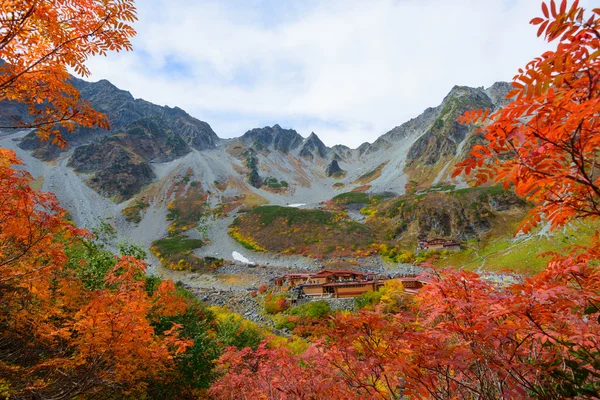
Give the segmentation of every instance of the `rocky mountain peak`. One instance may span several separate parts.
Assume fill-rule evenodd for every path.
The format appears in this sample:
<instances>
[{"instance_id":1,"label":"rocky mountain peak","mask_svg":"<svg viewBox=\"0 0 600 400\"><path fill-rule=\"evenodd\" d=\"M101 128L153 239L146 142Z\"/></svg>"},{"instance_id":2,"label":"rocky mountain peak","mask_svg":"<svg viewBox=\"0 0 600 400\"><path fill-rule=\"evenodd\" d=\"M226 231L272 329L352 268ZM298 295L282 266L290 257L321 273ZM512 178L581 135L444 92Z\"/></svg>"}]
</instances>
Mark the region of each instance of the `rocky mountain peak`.
<instances>
[{"instance_id":1,"label":"rocky mountain peak","mask_svg":"<svg viewBox=\"0 0 600 400\"><path fill-rule=\"evenodd\" d=\"M277 123L271 127L255 128L246 132L241 138L245 143L256 148L258 150L266 149L280 151L286 153L297 148L302 144L303 138L294 129L283 129Z\"/></svg>"},{"instance_id":2,"label":"rocky mountain peak","mask_svg":"<svg viewBox=\"0 0 600 400\"><path fill-rule=\"evenodd\" d=\"M90 82L76 78L72 78L72 83L80 92L82 97L92 103L99 111L106 112L112 108L122 106L124 103L135 100L131 93L125 90L120 89L109 81L105 79L95 82Z\"/></svg>"},{"instance_id":3,"label":"rocky mountain peak","mask_svg":"<svg viewBox=\"0 0 600 400\"><path fill-rule=\"evenodd\" d=\"M491 86L484 91L490 98L496 107L497 108L502 107L507 104L508 104L509 100L505 97L513 88L511 83L507 82L499 81L501 82L496 82Z\"/></svg>"},{"instance_id":4,"label":"rocky mountain peak","mask_svg":"<svg viewBox=\"0 0 600 400\"><path fill-rule=\"evenodd\" d=\"M483 88L474 88L456 85L452 88L439 107L435 108L428 119L429 126L425 133L411 147L406 158L410 164L415 161L430 166L434 165L444 158L453 157L463 148L461 144L467 137L470 127L458 123L456 119L465 112L472 109L488 109L493 108L494 104Z\"/></svg>"},{"instance_id":5,"label":"rocky mountain peak","mask_svg":"<svg viewBox=\"0 0 600 400\"><path fill-rule=\"evenodd\" d=\"M82 98L90 102L95 109L106 114L111 125L111 130L79 128L75 135L64 135L71 146L88 143L95 142L112 133L122 131L139 120L150 118L159 119L162 125L195 149L202 150L215 148L219 139L208 123L198 120L179 108L163 107L141 99L135 99L129 92L118 88L107 80L101 80L97 82L89 82L76 78L71 78L73 84L80 92ZM36 135L32 131L21 143L22 148L35 151L36 156L43 159L50 159L55 157L60 153L60 149L45 142L40 142Z\"/></svg>"},{"instance_id":6,"label":"rocky mountain peak","mask_svg":"<svg viewBox=\"0 0 600 400\"><path fill-rule=\"evenodd\" d=\"M301 150L299 156L311 158L316 155L321 158L325 158L329 152L327 147L313 131L304 142Z\"/></svg>"}]
</instances>

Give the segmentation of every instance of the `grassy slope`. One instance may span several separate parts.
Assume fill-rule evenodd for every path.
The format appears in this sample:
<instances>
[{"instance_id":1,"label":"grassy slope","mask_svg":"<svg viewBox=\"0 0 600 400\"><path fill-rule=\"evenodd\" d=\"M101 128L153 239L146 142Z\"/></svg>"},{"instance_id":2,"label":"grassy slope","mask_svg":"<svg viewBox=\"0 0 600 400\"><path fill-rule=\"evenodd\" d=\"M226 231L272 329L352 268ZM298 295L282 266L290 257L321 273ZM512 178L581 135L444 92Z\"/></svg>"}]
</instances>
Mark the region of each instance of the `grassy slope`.
<instances>
[{"instance_id":1,"label":"grassy slope","mask_svg":"<svg viewBox=\"0 0 600 400\"><path fill-rule=\"evenodd\" d=\"M397 248L399 253L413 253L419 232L419 222L423 217L431 219L432 209L441 210L452 215L462 209L464 213L475 213L475 219L458 222L468 224L487 219L490 223L490 230L479 231L480 239L471 239L463 242L464 250L454 253L439 253L433 261L435 265L442 267L453 267L494 272L509 271L527 275L543 270L548 261L548 257L538 257L542 252L559 252L566 246L576 244L586 244L600 226L600 221L594 225L574 224L559 232L546 233L539 229L531 235L512 237L529 208L520 202L503 211L491 211L485 207L489 199L511 199L499 186L456 190L445 186L436 189L451 190L447 193L432 192L418 193L388 200L362 193L342 193L327 203L332 212L320 210L306 210L275 206L258 207L237 219L233 225L234 233L262 250L284 253L295 253L327 258L344 255L359 255L360 251L371 252L375 249ZM344 208L354 204L365 204L365 215L372 215L362 224L344 219ZM411 222L403 218L417 218ZM401 231L396 228L406 225ZM400 233L392 239L394 232ZM483 205L483 209L476 211Z\"/></svg>"},{"instance_id":2,"label":"grassy slope","mask_svg":"<svg viewBox=\"0 0 600 400\"><path fill-rule=\"evenodd\" d=\"M526 275L534 274L544 269L550 257L542 257L538 255L547 252L563 252L564 248L570 245L583 245L588 244L595 231L600 228L600 222L585 224L578 222L573 223L565 229L555 232L544 234L539 229L531 235L514 237L513 234L517 229L519 221L508 219L502 223L495 225L493 230L484 237L478 245L476 240L472 240L464 244L466 249L460 252L442 256L435 264L441 266L463 267L468 270L480 270L497 272L502 271L511 271Z\"/></svg>"},{"instance_id":3,"label":"grassy slope","mask_svg":"<svg viewBox=\"0 0 600 400\"><path fill-rule=\"evenodd\" d=\"M232 225L230 235L248 248L284 253L312 255L316 257L327 256L349 256L352 252L371 251L370 245L376 235L367 226L347 219L344 213L336 213L320 210L307 210L290 207L270 206L257 207L245 214L238 216Z\"/></svg>"}]
</instances>

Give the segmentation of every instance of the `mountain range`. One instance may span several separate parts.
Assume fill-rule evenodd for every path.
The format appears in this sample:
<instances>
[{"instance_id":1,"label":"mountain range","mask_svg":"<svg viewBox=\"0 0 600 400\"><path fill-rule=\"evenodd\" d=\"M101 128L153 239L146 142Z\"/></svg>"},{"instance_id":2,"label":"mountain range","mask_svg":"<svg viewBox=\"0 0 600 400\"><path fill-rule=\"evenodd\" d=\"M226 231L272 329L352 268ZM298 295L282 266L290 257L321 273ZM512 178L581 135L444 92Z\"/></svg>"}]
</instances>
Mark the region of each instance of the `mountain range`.
<instances>
[{"instance_id":1,"label":"mountain range","mask_svg":"<svg viewBox=\"0 0 600 400\"><path fill-rule=\"evenodd\" d=\"M121 232L146 245L167 234L169 204L193 185L195 191L203 200L207 209L223 208L233 211L264 204L314 206L346 191L402 195L409 181L421 189L450 182L459 188L467 185L462 178L450 179L453 165L464 159L472 145L482 139L475 133L476 128L458 124L455 119L466 110L481 108L497 109L505 104L510 83L497 82L487 89L455 86L436 107L427 108L422 114L392 129L371 143L364 143L354 150L344 145L326 146L314 132L305 138L295 131L277 125L251 129L235 139L220 139L208 123L192 117L182 109L156 105L135 97L105 80L89 82L73 78L73 83L94 108L108 115L112 130L80 129L66 137L70 146L67 152L38 140L33 131L0 136L0 146L14 148L25 161L41 188L54 192L78 225L93 226L100 219L111 218ZM0 104L0 118L5 119L23 112L16 104ZM133 206L135 217L130 219Z\"/></svg>"}]
</instances>

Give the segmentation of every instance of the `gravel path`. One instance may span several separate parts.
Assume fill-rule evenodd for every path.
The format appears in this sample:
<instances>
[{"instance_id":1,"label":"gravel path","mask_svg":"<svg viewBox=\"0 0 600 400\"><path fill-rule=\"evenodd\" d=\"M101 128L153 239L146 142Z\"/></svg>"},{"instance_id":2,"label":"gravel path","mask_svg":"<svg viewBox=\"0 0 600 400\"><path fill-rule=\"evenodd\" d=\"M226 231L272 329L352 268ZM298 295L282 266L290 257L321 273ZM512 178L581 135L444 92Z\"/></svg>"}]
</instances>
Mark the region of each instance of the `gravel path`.
<instances>
[{"instance_id":1,"label":"gravel path","mask_svg":"<svg viewBox=\"0 0 600 400\"><path fill-rule=\"evenodd\" d=\"M210 243L193 252L199 256L204 257L206 256L217 257L232 262L239 262L233 255L235 252L244 257L254 264L268 266L266 267L274 266L298 269L299 270L317 270L321 267L321 263L311 258L302 256L290 255L282 255L271 253L251 251L245 248L228 235L229 226L235 218L235 214L226 218L211 220L208 232ZM201 237L199 232L192 230L189 236L199 238Z\"/></svg>"}]
</instances>

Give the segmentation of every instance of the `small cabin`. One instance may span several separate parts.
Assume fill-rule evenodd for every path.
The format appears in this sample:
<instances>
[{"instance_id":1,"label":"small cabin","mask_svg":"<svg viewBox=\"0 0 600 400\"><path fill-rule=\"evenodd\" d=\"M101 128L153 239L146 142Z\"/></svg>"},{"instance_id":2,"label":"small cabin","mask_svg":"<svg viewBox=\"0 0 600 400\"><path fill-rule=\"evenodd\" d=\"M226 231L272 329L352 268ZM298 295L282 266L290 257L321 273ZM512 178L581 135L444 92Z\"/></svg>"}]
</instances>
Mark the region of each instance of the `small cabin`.
<instances>
[{"instance_id":1,"label":"small cabin","mask_svg":"<svg viewBox=\"0 0 600 400\"><path fill-rule=\"evenodd\" d=\"M418 241L417 248L417 252L422 251L461 251L461 242L453 240L449 240L437 238L437 239L428 240L422 239Z\"/></svg>"},{"instance_id":2,"label":"small cabin","mask_svg":"<svg viewBox=\"0 0 600 400\"><path fill-rule=\"evenodd\" d=\"M378 290L384 283L386 279L378 279L374 273L365 273L356 271L344 270L324 270L311 274L287 274L272 281L276 291L288 291L297 287L302 296L312 298L320 298L327 297L338 298L355 297L359 296L363 293L373 290Z\"/></svg>"}]
</instances>

